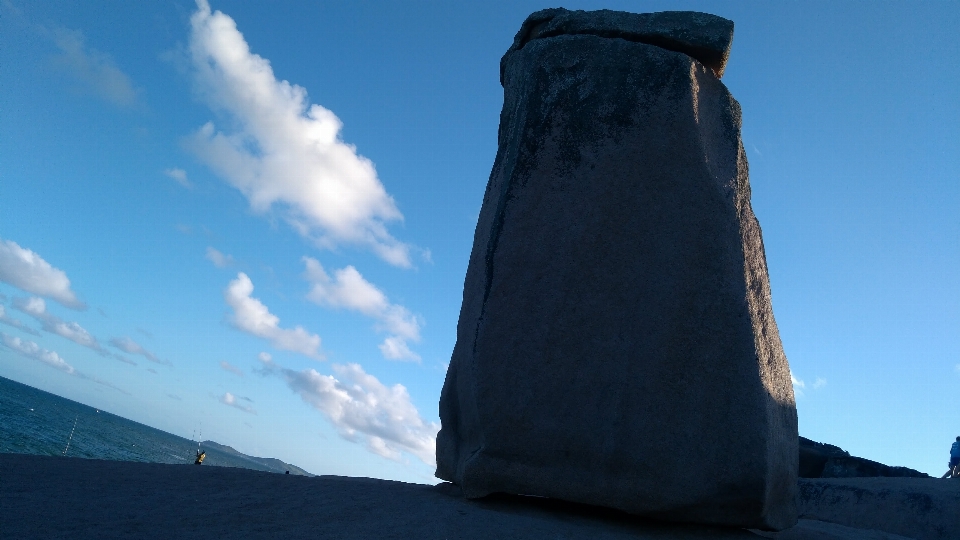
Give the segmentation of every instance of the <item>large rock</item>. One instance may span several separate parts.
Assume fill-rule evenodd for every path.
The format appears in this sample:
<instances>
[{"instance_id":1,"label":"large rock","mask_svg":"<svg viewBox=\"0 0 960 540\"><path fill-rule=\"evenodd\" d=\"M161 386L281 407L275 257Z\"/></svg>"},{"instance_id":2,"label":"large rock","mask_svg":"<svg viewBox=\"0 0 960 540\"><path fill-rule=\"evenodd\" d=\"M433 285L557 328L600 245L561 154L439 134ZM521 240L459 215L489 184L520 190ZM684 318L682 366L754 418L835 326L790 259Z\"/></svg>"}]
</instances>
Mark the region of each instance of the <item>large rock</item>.
<instances>
[{"instance_id":1,"label":"large rock","mask_svg":"<svg viewBox=\"0 0 960 540\"><path fill-rule=\"evenodd\" d=\"M497 492L537 495L614 508L663 519L774 529L788 528L796 522L797 418L789 371L773 316L761 232L751 208L747 164L740 138L741 109L712 69L695 59L703 50L668 49L636 39L620 39L634 28L609 29L608 21L631 21L630 16L550 10L531 15L501 63L504 94L497 156L485 194L467 272L455 346L440 400L442 427L437 440L437 477L456 483L471 499ZM676 26L664 34L685 35L688 43L710 43L695 36L699 29L733 28L730 22L706 14L671 15L659 18ZM541 33L558 16L573 33ZM580 32L601 26L605 32Z\"/></svg>"}]
</instances>

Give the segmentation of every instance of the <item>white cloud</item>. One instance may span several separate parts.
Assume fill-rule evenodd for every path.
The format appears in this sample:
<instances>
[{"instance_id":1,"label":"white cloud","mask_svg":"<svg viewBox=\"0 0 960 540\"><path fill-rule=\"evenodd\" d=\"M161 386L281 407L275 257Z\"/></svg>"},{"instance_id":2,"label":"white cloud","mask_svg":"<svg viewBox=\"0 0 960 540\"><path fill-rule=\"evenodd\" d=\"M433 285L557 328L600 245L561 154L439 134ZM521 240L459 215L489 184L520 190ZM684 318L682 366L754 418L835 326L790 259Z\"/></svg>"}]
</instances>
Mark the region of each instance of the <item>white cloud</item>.
<instances>
[{"instance_id":1,"label":"white cloud","mask_svg":"<svg viewBox=\"0 0 960 540\"><path fill-rule=\"evenodd\" d=\"M794 393L796 397L800 397L804 395L803 389L805 388L805 382L795 377L791 370L790 376L791 377Z\"/></svg>"},{"instance_id":2,"label":"white cloud","mask_svg":"<svg viewBox=\"0 0 960 540\"><path fill-rule=\"evenodd\" d=\"M309 104L306 89L277 79L268 60L252 53L233 19L219 11L212 12L206 0L197 0L198 9L192 16L189 49L199 90L212 108L225 114L238 129L232 133L222 133L209 122L188 138L187 144L198 157L226 181L244 194L255 212L263 213L278 205L293 228L322 247L331 248L341 244L364 245L395 266L410 267L410 247L393 238L387 230L386 223L404 218L382 184L371 161L357 154L356 148L340 140L341 122L334 113L316 104Z\"/></svg>"},{"instance_id":3,"label":"white cloud","mask_svg":"<svg viewBox=\"0 0 960 540\"><path fill-rule=\"evenodd\" d=\"M284 368L261 356L263 372L279 376L306 402L322 413L335 426L342 437L350 441L365 442L368 450L387 459L400 460L403 451L413 455L428 465L435 466L435 453L436 435L440 427L436 422L425 422L413 404L405 387L399 384L387 387L356 364L336 365L331 366L338 377L323 375L312 369L297 371Z\"/></svg>"},{"instance_id":4,"label":"white cloud","mask_svg":"<svg viewBox=\"0 0 960 540\"><path fill-rule=\"evenodd\" d=\"M178 168L171 168L164 170L164 174L177 182L182 186L189 189L192 189L193 185L188 179L186 171L182 169Z\"/></svg>"},{"instance_id":5,"label":"white cloud","mask_svg":"<svg viewBox=\"0 0 960 540\"><path fill-rule=\"evenodd\" d=\"M56 352L42 348L37 343L8 335L4 333L0 332L0 341L4 345L25 357L37 360L66 373L71 374L75 374L76 370L61 357Z\"/></svg>"},{"instance_id":6,"label":"white cloud","mask_svg":"<svg viewBox=\"0 0 960 540\"><path fill-rule=\"evenodd\" d=\"M243 371L238 367L234 366L226 361L220 361L220 367L224 370L234 374L238 376L243 377L244 375Z\"/></svg>"},{"instance_id":7,"label":"white cloud","mask_svg":"<svg viewBox=\"0 0 960 540\"><path fill-rule=\"evenodd\" d=\"M960 373L960 364L957 364L955 367L955 371L959 373Z\"/></svg>"},{"instance_id":8,"label":"white cloud","mask_svg":"<svg viewBox=\"0 0 960 540\"><path fill-rule=\"evenodd\" d=\"M106 381L81 373L68 363L56 352L41 347L35 342L14 337L0 331L0 344L27 358L39 361L49 366L76 377L94 382L113 389L125 394L130 395L129 393Z\"/></svg>"},{"instance_id":9,"label":"white cloud","mask_svg":"<svg viewBox=\"0 0 960 540\"><path fill-rule=\"evenodd\" d=\"M130 354L137 354L142 356L152 362L164 365L172 365L169 361L158 358L155 354L145 349L138 343L126 336L118 338L113 338L110 340L110 344L118 349Z\"/></svg>"},{"instance_id":10,"label":"white cloud","mask_svg":"<svg viewBox=\"0 0 960 540\"><path fill-rule=\"evenodd\" d=\"M220 402L224 404L238 409L242 411L247 413L257 415L256 411L250 407L242 404L237 401L238 398L229 392L225 392L219 399ZM242 399L249 399L247 398L239 398Z\"/></svg>"},{"instance_id":11,"label":"white cloud","mask_svg":"<svg viewBox=\"0 0 960 540\"><path fill-rule=\"evenodd\" d=\"M420 361L420 357L407 346L407 340L418 342L420 338L420 320L406 308L400 305L390 303L384 293L365 279L352 265L333 272L333 279L328 275L318 261L309 257L303 257L306 267L305 278L313 285L307 295L307 299L319 305L334 308L341 308L358 312L378 321L378 328L390 334L379 347L384 357L393 360L409 360Z\"/></svg>"},{"instance_id":12,"label":"white cloud","mask_svg":"<svg viewBox=\"0 0 960 540\"><path fill-rule=\"evenodd\" d=\"M70 288L70 282L64 272L52 266L33 251L20 247L16 242L0 239L0 280L29 293L50 298L68 307L75 309L87 308Z\"/></svg>"},{"instance_id":13,"label":"white cloud","mask_svg":"<svg viewBox=\"0 0 960 540\"><path fill-rule=\"evenodd\" d=\"M212 262L217 268L224 268L234 264L234 258L230 255L226 255L212 247L207 247L206 254L206 258Z\"/></svg>"},{"instance_id":14,"label":"white cloud","mask_svg":"<svg viewBox=\"0 0 960 540\"><path fill-rule=\"evenodd\" d=\"M42 298L36 297L17 298L12 302L15 308L31 316L41 323L41 327L44 331L55 334L88 348L104 356L110 355L89 332L76 322L66 322L46 311L46 303Z\"/></svg>"},{"instance_id":15,"label":"white cloud","mask_svg":"<svg viewBox=\"0 0 960 540\"><path fill-rule=\"evenodd\" d=\"M236 328L252 335L269 340L276 348L300 353L312 358L320 360L324 358L319 352L321 339L318 335L309 333L300 326L290 329L284 329L279 326L279 318L269 312L268 308L258 299L251 297L254 287L248 276L241 272L235 280L230 282L224 293L225 301L234 311L231 322Z\"/></svg>"},{"instance_id":16,"label":"white cloud","mask_svg":"<svg viewBox=\"0 0 960 540\"><path fill-rule=\"evenodd\" d=\"M53 31L53 40L62 53L57 58L57 63L68 71L89 89L102 98L122 108L130 108L137 104L137 92L128 76L118 67L110 56L91 47L86 46L81 32L59 28Z\"/></svg>"},{"instance_id":17,"label":"white cloud","mask_svg":"<svg viewBox=\"0 0 960 540\"><path fill-rule=\"evenodd\" d=\"M37 331L25 325L20 321L11 317L6 314L4 306L0 305L0 323L6 324L29 334L36 336L41 335Z\"/></svg>"},{"instance_id":18,"label":"white cloud","mask_svg":"<svg viewBox=\"0 0 960 540\"><path fill-rule=\"evenodd\" d=\"M813 389L817 390L827 385L827 380L820 377L817 377L813 385Z\"/></svg>"}]
</instances>

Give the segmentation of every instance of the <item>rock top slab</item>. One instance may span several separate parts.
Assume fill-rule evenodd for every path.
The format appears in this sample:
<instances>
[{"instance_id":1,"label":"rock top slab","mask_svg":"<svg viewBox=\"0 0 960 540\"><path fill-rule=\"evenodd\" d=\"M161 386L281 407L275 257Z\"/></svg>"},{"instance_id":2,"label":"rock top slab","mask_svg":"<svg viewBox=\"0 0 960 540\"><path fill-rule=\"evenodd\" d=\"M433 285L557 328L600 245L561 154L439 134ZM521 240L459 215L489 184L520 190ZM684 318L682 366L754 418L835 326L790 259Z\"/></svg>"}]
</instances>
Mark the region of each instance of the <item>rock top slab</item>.
<instances>
[{"instance_id":1,"label":"rock top slab","mask_svg":"<svg viewBox=\"0 0 960 540\"><path fill-rule=\"evenodd\" d=\"M711 69L718 78L723 74L732 43L734 23L727 19L707 13L688 11L669 11L639 14L608 10L586 11L580 10L572 11L561 8L552 8L534 12L524 22L504 58L513 52L521 49L530 41L563 35L590 35L609 38L616 38L653 45L669 50L687 54Z\"/></svg>"}]
</instances>

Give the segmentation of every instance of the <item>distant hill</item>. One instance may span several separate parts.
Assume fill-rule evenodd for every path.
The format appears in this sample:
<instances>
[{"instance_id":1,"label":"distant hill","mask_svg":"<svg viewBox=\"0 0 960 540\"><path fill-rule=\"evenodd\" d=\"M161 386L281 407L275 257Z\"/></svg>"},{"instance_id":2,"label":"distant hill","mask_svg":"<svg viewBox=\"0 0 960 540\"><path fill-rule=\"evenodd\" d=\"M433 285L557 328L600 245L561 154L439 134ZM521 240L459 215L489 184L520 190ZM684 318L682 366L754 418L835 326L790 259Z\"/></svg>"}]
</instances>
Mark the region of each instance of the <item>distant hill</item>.
<instances>
[{"instance_id":1,"label":"distant hill","mask_svg":"<svg viewBox=\"0 0 960 540\"><path fill-rule=\"evenodd\" d=\"M243 468L285 474L288 470L291 475L316 476L294 465L288 464L278 459L249 456L240 452L229 446L219 444L213 441L204 441L200 443L201 449L206 452L206 457L202 465Z\"/></svg>"}]
</instances>

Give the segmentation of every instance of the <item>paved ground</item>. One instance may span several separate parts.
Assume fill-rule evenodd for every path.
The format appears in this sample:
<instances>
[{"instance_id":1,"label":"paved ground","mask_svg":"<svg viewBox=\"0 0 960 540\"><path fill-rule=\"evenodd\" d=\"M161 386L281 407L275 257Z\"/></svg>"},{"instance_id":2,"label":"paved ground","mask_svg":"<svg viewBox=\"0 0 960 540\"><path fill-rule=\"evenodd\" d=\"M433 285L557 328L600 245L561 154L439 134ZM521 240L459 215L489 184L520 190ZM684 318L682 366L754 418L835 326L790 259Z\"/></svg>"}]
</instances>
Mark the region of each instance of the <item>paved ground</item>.
<instances>
[{"instance_id":1,"label":"paved ground","mask_svg":"<svg viewBox=\"0 0 960 540\"><path fill-rule=\"evenodd\" d=\"M79 539L136 538L167 538L482 539L504 538L697 540L701 539L762 540L750 531L652 522L609 510L531 497L496 496L476 501L463 500L457 487L447 484L429 486L371 479L325 476L311 478L231 468L137 463L9 454L0 454L0 539L61 538ZM895 540L903 537L806 520L794 529L766 537L781 540Z\"/></svg>"}]
</instances>

